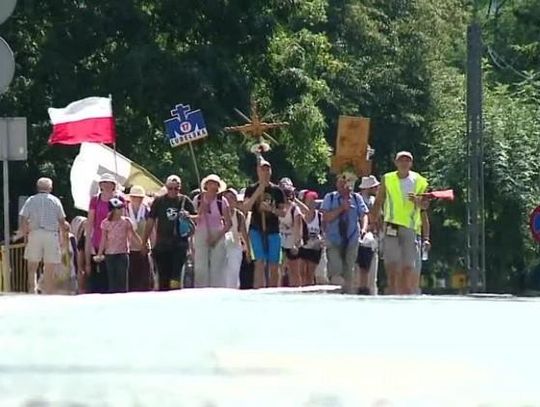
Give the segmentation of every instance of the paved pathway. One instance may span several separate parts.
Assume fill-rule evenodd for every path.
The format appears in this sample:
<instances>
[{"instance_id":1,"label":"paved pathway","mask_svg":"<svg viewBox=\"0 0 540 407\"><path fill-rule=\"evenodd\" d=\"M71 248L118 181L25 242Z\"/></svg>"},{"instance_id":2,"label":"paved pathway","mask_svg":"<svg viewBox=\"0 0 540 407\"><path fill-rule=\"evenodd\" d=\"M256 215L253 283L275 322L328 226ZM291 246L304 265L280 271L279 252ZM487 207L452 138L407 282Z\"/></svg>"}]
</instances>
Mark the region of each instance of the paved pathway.
<instances>
[{"instance_id":1,"label":"paved pathway","mask_svg":"<svg viewBox=\"0 0 540 407\"><path fill-rule=\"evenodd\" d=\"M540 405L538 370L540 363L540 301L501 298L422 297L405 299L384 297L373 298L317 293L295 293L290 290L266 290L247 292L224 290L185 290L181 292L99 296L55 297L16 295L0 296L0 406L305 406L437 406Z\"/></svg>"}]
</instances>

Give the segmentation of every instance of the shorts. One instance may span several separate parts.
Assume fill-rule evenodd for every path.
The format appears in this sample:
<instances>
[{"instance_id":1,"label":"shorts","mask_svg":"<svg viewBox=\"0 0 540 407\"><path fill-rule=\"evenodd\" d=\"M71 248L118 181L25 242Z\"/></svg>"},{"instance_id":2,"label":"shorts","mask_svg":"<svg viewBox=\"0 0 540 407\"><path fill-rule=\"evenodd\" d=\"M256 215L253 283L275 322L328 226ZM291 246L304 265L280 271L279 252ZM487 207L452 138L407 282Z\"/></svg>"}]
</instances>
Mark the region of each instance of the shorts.
<instances>
[{"instance_id":1,"label":"shorts","mask_svg":"<svg viewBox=\"0 0 540 407\"><path fill-rule=\"evenodd\" d=\"M292 249L284 248L282 249L285 255L288 260L295 260L299 259L299 251L298 251L295 253L292 252Z\"/></svg>"},{"instance_id":2,"label":"shorts","mask_svg":"<svg viewBox=\"0 0 540 407\"><path fill-rule=\"evenodd\" d=\"M61 253L59 237L59 233L45 230L43 229L38 229L30 232L28 238L28 242L25 248L24 258L31 263L38 263L42 261L47 264L61 264Z\"/></svg>"},{"instance_id":3,"label":"shorts","mask_svg":"<svg viewBox=\"0 0 540 407\"><path fill-rule=\"evenodd\" d=\"M386 264L396 263L403 267L411 267L414 269L416 265L418 256L417 245L416 232L412 229L400 226L397 226L397 236L390 236L385 233L384 240L384 260Z\"/></svg>"},{"instance_id":4,"label":"shorts","mask_svg":"<svg viewBox=\"0 0 540 407\"><path fill-rule=\"evenodd\" d=\"M320 262L322 254L322 250L309 249L305 248L300 248L298 253L300 258L308 262L313 263L318 265Z\"/></svg>"},{"instance_id":5,"label":"shorts","mask_svg":"<svg viewBox=\"0 0 540 407\"><path fill-rule=\"evenodd\" d=\"M279 233L274 233L266 235L266 246L264 241L262 232L255 229L249 229L249 236L252 248L253 256L255 261L262 261L271 264L279 264L281 256L281 237Z\"/></svg>"},{"instance_id":6,"label":"shorts","mask_svg":"<svg viewBox=\"0 0 540 407\"><path fill-rule=\"evenodd\" d=\"M361 268L367 271L369 270L374 254L374 252L372 248L360 245L358 248L358 252L356 260L357 265Z\"/></svg>"}]
</instances>

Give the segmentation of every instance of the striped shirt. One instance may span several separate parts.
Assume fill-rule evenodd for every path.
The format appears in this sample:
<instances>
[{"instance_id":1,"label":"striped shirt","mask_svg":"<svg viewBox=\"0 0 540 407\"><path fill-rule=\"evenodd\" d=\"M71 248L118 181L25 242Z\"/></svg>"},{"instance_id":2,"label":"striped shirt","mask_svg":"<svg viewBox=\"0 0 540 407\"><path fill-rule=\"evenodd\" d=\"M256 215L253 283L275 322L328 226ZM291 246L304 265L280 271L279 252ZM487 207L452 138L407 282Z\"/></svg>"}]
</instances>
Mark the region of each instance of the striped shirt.
<instances>
[{"instance_id":1,"label":"striped shirt","mask_svg":"<svg viewBox=\"0 0 540 407\"><path fill-rule=\"evenodd\" d=\"M42 229L53 232L59 231L59 221L65 218L65 213L62 204L58 198L51 194L47 193L39 193L28 198L20 211L20 215L29 221L30 230L35 230Z\"/></svg>"}]
</instances>

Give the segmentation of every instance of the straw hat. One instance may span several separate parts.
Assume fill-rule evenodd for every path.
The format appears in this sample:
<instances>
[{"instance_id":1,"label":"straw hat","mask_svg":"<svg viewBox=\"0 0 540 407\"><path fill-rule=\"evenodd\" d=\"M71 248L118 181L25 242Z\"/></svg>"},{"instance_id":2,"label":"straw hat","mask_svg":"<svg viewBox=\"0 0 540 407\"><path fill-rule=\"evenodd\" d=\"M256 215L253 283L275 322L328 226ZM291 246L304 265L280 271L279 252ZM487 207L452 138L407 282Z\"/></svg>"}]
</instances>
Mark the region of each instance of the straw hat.
<instances>
[{"instance_id":1,"label":"straw hat","mask_svg":"<svg viewBox=\"0 0 540 407\"><path fill-rule=\"evenodd\" d=\"M206 191L206 184L211 181L218 183L219 185L218 193L220 193L226 190L227 189L227 185L226 184L218 175L214 174L211 174L202 179L200 187L201 191Z\"/></svg>"},{"instance_id":2,"label":"straw hat","mask_svg":"<svg viewBox=\"0 0 540 407\"><path fill-rule=\"evenodd\" d=\"M146 197L146 193L145 188L139 185L133 185L130 190L130 191L129 195L132 197L142 197L142 198Z\"/></svg>"},{"instance_id":3,"label":"straw hat","mask_svg":"<svg viewBox=\"0 0 540 407\"><path fill-rule=\"evenodd\" d=\"M359 186L359 189L368 189L373 188L380 185L380 183L374 175L371 175L367 177L362 177L361 182Z\"/></svg>"},{"instance_id":4,"label":"straw hat","mask_svg":"<svg viewBox=\"0 0 540 407\"><path fill-rule=\"evenodd\" d=\"M238 192L235 188L229 187L223 192L228 193L230 193L234 195L236 197L238 197Z\"/></svg>"},{"instance_id":5,"label":"straw hat","mask_svg":"<svg viewBox=\"0 0 540 407\"><path fill-rule=\"evenodd\" d=\"M294 189L294 185L291 179L287 177L284 177L280 179L279 184L280 187L286 189Z\"/></svg>"},{"instance_id":6,"label":"straw hat","mask_svg":"<svg viewBox=\"0 0 540 407\"><path fill-rule=\"evenodd\" d=\"M116 185L118 184L118 183L114 175L109 173L106 173L101 175L98 181L98 184L104 183L109 182L107 183L112 183Z\"/></svg>"}]
</instances>

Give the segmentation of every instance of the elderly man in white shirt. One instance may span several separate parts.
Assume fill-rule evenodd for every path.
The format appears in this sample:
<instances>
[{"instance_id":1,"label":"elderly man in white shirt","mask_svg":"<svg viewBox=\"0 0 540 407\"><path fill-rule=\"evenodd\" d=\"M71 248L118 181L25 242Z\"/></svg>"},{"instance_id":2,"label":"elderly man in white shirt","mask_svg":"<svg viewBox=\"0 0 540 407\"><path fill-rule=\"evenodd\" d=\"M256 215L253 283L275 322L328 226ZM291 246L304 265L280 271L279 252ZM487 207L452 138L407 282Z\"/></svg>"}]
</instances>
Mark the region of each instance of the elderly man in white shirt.
<instances>
[{"instance_id":1,"label":"elderly man in white shirt","mask_svg":"<svg viewBox=\"0 0 540 407\"><path fill-rule=\"evenodd\" d=\"M24 256L28 263L28 292L35 292L36 274L40 262L43 262L43 285L42 289L45 294L53 293L54 287L53 278L55 269L61 262L60 229L65 227L65 213L61 202L56 196L52 195L53 183L50 178L40 178L37 182L37 194L28 198L22 208L20 214L21 220L20 224L27 241Z\"/></svg>"}]
</instances>

